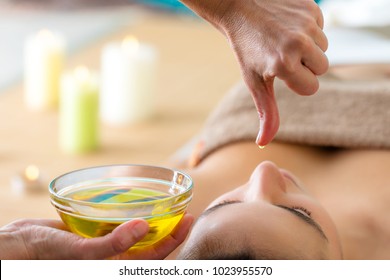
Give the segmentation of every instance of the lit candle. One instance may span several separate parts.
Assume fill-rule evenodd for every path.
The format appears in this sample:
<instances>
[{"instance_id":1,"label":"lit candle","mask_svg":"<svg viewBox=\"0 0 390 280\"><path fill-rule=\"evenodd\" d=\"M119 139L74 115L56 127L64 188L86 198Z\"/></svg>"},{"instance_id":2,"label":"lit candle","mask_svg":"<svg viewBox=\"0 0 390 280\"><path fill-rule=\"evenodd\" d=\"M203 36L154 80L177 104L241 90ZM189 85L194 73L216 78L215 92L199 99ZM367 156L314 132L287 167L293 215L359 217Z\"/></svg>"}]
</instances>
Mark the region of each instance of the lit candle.
<instances>
[{"instance_id":1,"label":"lit candle","mask_svg":"<svg viewBox=\"0 0 390 280\"><path fill-rule=\"evenodd\" d=\"M94 150L98 147L98 133L99 119L98 115L99 97L99 88L97 75L90 72L85 66L79 66L71 73L64 73L61 84L59 123L59 135L60 147L64 152L74 154L88 152Z\"/></svg>"},{"instance_id":2,"label":"lit candle","mask_svg":"<svg viewBox=\"0 0 390 280\"><path fill-rule=\"evenodd\" d=\"M59 34L51 32L48 30L42 30L34 35L28 37L25 46L25 65L24 69L25 83L25 102L27 107L34 110L38 110L56 108L58 103L60 77L62 72L65 55L65 39Z\"/></svg>"},{"instance_id":3,"label":"lit candle","mask_svg":"<svg viewBox=\"0 0 390 280\"><path fill-rule=\"evenodd\" d=\"M19 194L39 192L40 192L47 189L43 181L41 173L38 167L34 165L30 165L26 167L26 168L23 172L12 178L11 182L12 188L14 193Z\"/></svg>"},{"instance_id":4,"label":"lit candle","mask_svg":"<svg viewBox=\"0 0 390 280\"><path fill-rule=\"evenodd\" d=\"M139 43L137 39L133 37L128 37L122 42L113 42L104 47L102 54L101 68L102 72L101 102L100 113L101 118L106 124L122 125L142 121L152 116L154 111L155 74L157 63L157 52L155 48L149 45Z\"/></svg>"}]
</instances>

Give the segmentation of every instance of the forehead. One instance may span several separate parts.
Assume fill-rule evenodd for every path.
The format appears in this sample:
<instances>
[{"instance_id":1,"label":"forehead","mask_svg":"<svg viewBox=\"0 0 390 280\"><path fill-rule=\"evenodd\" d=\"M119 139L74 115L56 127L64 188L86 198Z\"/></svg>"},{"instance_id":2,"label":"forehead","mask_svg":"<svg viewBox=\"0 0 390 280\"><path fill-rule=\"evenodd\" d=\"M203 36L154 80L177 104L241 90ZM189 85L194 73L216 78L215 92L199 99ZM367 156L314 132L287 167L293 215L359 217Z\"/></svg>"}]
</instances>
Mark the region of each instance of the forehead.
<instances>
[{"instance_id":1,"label":"forehead","mask_svg":"<svg viewBox=\"0 0 390 280\"><path fill-rule=\"evenodd\" d=\"M259 205L254 206L247 203L234 203L219 208L198 220L191 235L198 235L200 243L205 236L214 239L222 239L233 250L246 246L254 248L259 252L267 251L272 252L276 255L293 256L304 256L308 254L312 254L319 255L319 253L325 251L326 243L315 231L298 219L283 209L279 209L275 206Z\"/></svg>"}]
</instances>

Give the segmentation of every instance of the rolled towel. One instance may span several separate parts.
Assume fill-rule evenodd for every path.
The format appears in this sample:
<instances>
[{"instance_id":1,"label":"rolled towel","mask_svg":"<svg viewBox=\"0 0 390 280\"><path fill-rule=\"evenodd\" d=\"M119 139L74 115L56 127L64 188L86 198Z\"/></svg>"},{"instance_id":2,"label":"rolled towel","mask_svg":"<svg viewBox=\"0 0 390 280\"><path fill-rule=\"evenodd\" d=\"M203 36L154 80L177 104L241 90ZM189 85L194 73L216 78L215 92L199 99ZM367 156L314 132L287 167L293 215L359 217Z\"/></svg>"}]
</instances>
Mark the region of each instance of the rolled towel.
<instances>
[{"instance_id":1,"label":"rolled towel","mask_svg":"<svg viewBox=\"0 0 390 280\"><path fill-rule=\"evenodd\" d=\"M288 89L283 82L275 80L275 94L278 105L280 117L280 127L274 141L320 146L326 146L346 148L390 148L390 81L385 80L371 81L348 81L338 79L329 75L320 78L320 90L312 96L300 96ZM201 147L197 156L200 160L219 147L239 141L255 141L259 128L259 119L250 92L241 80L222 100L207 120L199 136Z\"/></svg>"}]
</instances>

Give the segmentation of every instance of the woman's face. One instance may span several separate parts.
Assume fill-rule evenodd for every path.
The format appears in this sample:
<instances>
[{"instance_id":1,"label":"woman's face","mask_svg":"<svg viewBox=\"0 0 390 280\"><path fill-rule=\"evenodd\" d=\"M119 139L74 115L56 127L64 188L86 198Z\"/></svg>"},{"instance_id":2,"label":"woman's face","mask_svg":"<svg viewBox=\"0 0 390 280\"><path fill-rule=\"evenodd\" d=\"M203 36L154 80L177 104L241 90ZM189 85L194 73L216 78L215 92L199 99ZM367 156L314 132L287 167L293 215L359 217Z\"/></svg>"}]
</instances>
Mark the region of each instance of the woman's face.
<instances>
[{"instance_id":1,"label":"woman's face","mask_svg":"<svg viewBox=\"0 0 390 280\"><path fill-rule=\"evenodd\" d=\"M264 162L256 167L248 183L233 190L221 196L213 202L209 206L197 221L181 254L183 256L196 252L195 258L213 258L226 257L226 255L240 255L250 252L251 257L258 258L291 259L319 259L323 258L338 259L342 257L341 249L335 226L324 208L311 196L304 189L291 174L278 168L272 162Z\"/></svg>"}]
</instances>

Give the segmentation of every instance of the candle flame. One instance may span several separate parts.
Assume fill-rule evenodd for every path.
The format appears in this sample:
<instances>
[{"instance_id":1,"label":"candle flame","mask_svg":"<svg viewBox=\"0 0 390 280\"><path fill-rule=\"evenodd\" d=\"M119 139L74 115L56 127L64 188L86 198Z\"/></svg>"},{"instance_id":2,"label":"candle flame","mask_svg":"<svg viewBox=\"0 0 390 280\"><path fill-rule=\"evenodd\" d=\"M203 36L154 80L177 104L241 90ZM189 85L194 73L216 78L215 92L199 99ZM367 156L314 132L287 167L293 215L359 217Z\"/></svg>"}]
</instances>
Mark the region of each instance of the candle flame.
<instances>
[{"instance_id":1,"label":"candle flame","mask_svg":"<svg viewBox=\"0 0 390 280\"><path fill-rule=\"evenodd\" d=\"M123 41L122 44L122 48L127 52L131 54L132 54L136 53L139 47L139 42L136 37L128 35Z\"/></svg>"},{"instance_id":2,"label":"candle flame","mask_svg":"<svg viewBox=\"0 0 390 280\"><path fill-rule=\"evenodd\" d=\"M25 175L28 180L36 180L39 176L40 172L38 167L34 165L29 165L25 170Z\"/></svg>"},{"instance_id":3,"label":"candle flame","mask_svg":"<svg viewBox=\"0 0 390 280\"><path fill-rule=\"evenodd\" d=\"M77 80L81 81L85 81L89 79L90 73L87 67L83 66L78 66L74 71L74 76L75 76Z\"/></svg>"}]
</instances>

